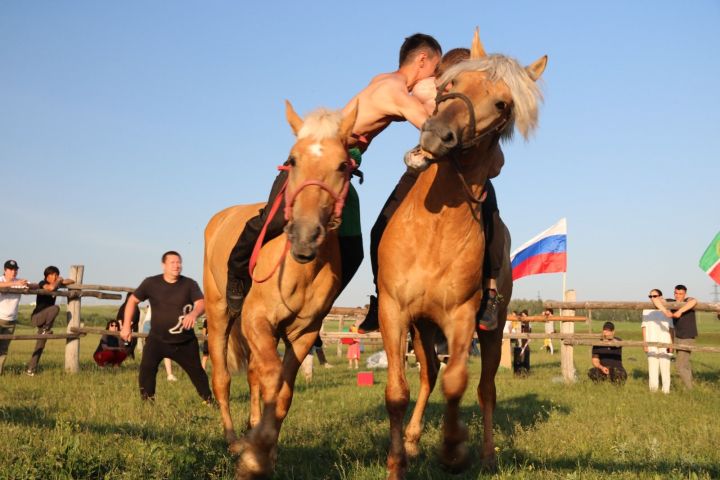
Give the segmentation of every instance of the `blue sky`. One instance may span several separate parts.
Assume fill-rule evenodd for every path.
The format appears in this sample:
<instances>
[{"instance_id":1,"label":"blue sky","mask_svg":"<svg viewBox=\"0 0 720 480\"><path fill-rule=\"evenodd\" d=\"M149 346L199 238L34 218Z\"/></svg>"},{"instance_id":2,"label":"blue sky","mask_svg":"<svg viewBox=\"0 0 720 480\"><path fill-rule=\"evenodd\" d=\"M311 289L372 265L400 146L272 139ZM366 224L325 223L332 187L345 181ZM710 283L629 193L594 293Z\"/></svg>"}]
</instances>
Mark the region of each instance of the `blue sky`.
<instances>
[{"instance_id":1,"label":"blue sky","mask_svg":"<svg viewBox=\"0 0 720 480\"><path fill-rule=\"evenodd\" d=\"M46 265L57 264L65 274L71 264L85 264L85 282L135 286L146 276L159 272L159 256L171 248L183 253L185 274L201 281L204 225L215 212L231 204L264 201L279 163L285 158L294 139L284 117L284 99L289 99L302 115L320 106L339 109L377 73L396 70L397 52L405 36L419 31L434 35L446 49L469 45L476 24L488 51L508 54L527 64L547 53L550 60L542 81L545 98L536 135L525 143L520 136L505 146L506 166L495 183L501 212L517 246L564 217L568 217L568 285L581 300L641 300L652 287L669 292L676 283L687 283L691 295L710 302L713 282L696 266L703 251L720 228L717 187L720 170L720 59L720 3L703 0L695 2L456 1L451 12L439 9L436 2L418 2L407 8L403 2L168 2L1 2L0 14L0 156L2 179L0 257L18 260L22 277L39 280ZM360 188L366 260L337 305L363 305L371 291L368 233L383 203L403 171L402 153L417 143L418 132L409 124L394 124L376 139L363 160L366 181ZM557 299L561 294L561 274L521 278L515 285L515 297Z\"/></svg>"}]
</instances>

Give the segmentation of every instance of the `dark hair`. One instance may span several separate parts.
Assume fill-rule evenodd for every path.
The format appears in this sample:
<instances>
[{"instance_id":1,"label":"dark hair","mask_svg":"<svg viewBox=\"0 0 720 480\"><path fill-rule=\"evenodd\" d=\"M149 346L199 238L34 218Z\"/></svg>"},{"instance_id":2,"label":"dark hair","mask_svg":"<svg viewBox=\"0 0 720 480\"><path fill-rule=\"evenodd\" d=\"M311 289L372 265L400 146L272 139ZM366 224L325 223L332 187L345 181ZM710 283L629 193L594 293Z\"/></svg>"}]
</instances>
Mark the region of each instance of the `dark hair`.
<instances>
[{"instance_id":1,"label":"dark hair","mask_svg":"<svg viewBox=\"0 0 720 480\"><path fill-rule=\"evenodd\" d=\"M120 320L116 319L111 320L107 321L105 329L108 330L109 330L110 325L113 323L117 324L118 328L120 328Z\"/></svg>"},{"instance_id":2,"label":"dark hair","mask_svg":"<svg viewBox=\"0 0 720 480\"><path fill-rule=\"evenodd\" d=\"M653 292L657 292L658 295L662 297L663 295L662 291L659 289L653 289L652 288L651 293Z\"/></svg>"},{"instance_id":3,"label":"dark hair","mask_svg":"<svg viewBox=\"0 0 720 480\"><path fill-rule=\"evenodd\" d=\"M44 273L44 277L47 278L50 274L55 274L59 275L60 273L59 269L55 266L49 266L45 268Z\"/></svg>"},{"instance_id":4,"label":"dark hair","mask_svg":"<svg viewBox=\"0 0 720 480\"><path fill-rule=\"evenodd\" d=\"M615 329L615 327L613 323L609 321L603 324L603 330L609 330L614 331Z\"/></svg>"},{"instance_id":5,"label":"dark hair","mask_svg":"<svg viewBox=\"0 0 720 480\"><path fill-rule=\"evenodd\" d=\"M451 50L444 54L438 66L436 76L439 77L443 75L449 68L457 64L470 58L470 49L464 48L456 48Z\"/></svg>"},{"instance_id":6,"label":"dark hair","mask_svg":"<svg viewBox=\"0 0 720 480\"><path fill-rule=\"evenodd\" d=\"M521 314L523 314L527 316L529 316L529 311L527 309L523 309L521 312Z\"/></svg>"},{"instance_id":7,"label":"dark hair","mask_svg":"<svg viewBox=\"0 0 720 480\"><path fill-rule=\"evenodd\" d=\"M554 310L551 308L547 308L543 311L549 312L551 314L549 315L554 315Z\"/></svg>"},{"instance_id":8,"label":"dark hair","mask_svg":"<svg viewBox=\"0 0 720 480\"><path fill-rule=\"evenodd\" d=\"M406 38L405 39L400 49L399 58L399 66L402 66L415 58L416 54L424 51L431 57L442 54L442 49L439 43L432 36L420 33L417 33Z\"/></svg>"},{"instance_id":9,"label":"dark hair","mask_svg":"<svg viewBox=\"0 0 720 480\"><path fill-rule=\"evenodd\" d=\"M681 290L686 292L687 291L687 287L685 285L679 284L674 287L675 290Z\"/></svg>"},{"instance_id":10,"label":"dark hair","mask_svg":"<svg viewBox=\"0 0 720 480\"><path fill-rule=\"evenodd\" d=\"M170 250L172 251L170 251L165 252L162 256L162 263L165 263L167 257L171 255L177 256L180 258L182 258L180 254L178 252Z\"/></svg>"}]
</instances>

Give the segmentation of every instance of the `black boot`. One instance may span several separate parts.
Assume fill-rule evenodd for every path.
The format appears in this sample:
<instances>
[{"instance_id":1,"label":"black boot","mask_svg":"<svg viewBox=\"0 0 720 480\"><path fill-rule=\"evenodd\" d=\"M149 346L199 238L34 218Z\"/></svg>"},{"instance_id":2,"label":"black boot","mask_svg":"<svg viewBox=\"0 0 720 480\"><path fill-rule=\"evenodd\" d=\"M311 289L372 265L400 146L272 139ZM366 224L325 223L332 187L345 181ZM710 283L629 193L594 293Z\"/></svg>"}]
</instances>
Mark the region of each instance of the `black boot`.
<instances>
[{"instance_id":1,"label":"black boot","mask_svg":"<svg viewBox=\"0 0 720 480\"><path fill-rule=\"evenodd\" d=\"M487 289L483 292L483 296L480 308L476 318L477 318L478 328L485 331L493 331L497 329L498 323L498 312L500 304L502 300L502 296L498 294L495 289Z\"/></svg>"},{"instance_id":2,"label":"black boot","mask_svg":"<svg viewBox=\"0 0 720 480\"><path fill-rule=\"evenodd\" d=\"M243 283L243 281L232 275L228 275L228 279L226 293L226 297L228 312L228 317L233 318L239 316L242 310L245 294Z\"/></svg>"},{"instance_id":3,"label":"black boot","mask_svg":"<svg viewBox=\"0 0 720 480\"><path fill-rule=\"evenodd\" d=\"M359 326L359 328L366 332L375 331L379 330L378 307L378 303L377 298L374 294L370 296L370 301L367 315L363 321Z\"/></svg>"}]
</instances>

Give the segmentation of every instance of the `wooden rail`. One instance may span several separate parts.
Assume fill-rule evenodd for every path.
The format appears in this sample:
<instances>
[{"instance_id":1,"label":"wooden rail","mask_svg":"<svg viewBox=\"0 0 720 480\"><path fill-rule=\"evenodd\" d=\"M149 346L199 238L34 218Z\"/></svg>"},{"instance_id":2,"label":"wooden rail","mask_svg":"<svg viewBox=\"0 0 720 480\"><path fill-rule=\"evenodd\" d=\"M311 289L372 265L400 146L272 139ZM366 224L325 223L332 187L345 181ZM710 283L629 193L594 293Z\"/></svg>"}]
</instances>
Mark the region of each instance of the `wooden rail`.
<instances>
[{"instance_id":1,"label":"wooden rail","mask_svg":"<svg viewBox=\"0 0 720 480\"><path fill-rule=\"evenodd\" d=\"M576 302L544 301L543 308L551 308L577 310L577 309L590 310L613 309L643 310L644 309L657 309L651 302L612 302L598 301ZM720 312L720 303L706 303L698 302L694 310L699 311L703 311ZM677 302L666 302L667 309L678 309L686 304Z\"/></svg>"},{"instance_id":2,"label":"wooden rail","mask_svg":"<svg viewBox=\"0 0 720 480\"><path fill-rule=\"evenodd\" d=\"M43 339L47 340L62 339L74 339L79 338L83 334L76 333L72 333L68 334L67 333L63 334L0 334L0 340L38 340Z\"/></svg>"},{"instance_id":3,"label":"wooden rail","mask_svg":"<svg viewBox=\"0 0 720 480\"><path fill-rule=\"evenodd\" d=\"M57 297L66 297L70 299L81 297L93 297L101 299L114 300L121 300L122 296L119 294L100 292L101 291L71 289L67 291L62 290L50 291L43 289L17 288L15 287L0 287L0 293L9 293L25 295L41 295Z\"/></svg>"},{"instance_id":4,"label":"wooden rail","mask_svg":"<svg viewBox=\"0 0 720 480\"><path fill-rule=\"evenodd\" d=\"M122 334L118 331L112 331L106 330L102 328L96 327L81 327L79 328L71 328L71 331L78 334L93 334L114 336L119 338ZM146 338L150 335L148 333L138 332L132 332L132 338ZM206 340L208 336L201 334L196 334L197 340Z\"/></svg>"}]
</instances>

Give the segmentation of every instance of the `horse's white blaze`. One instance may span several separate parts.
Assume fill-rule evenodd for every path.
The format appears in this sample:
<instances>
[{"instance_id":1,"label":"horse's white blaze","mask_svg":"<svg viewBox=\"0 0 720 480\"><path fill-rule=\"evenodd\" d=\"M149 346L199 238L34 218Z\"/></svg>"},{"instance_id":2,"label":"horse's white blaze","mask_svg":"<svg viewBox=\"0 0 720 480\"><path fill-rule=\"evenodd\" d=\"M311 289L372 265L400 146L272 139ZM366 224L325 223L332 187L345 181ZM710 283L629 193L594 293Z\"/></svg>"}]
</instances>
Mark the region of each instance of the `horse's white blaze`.
<instances>
[{"instance_id":1,"label":"horse's white blaze","mask_svg":"<svg viewBox=\"0 0 720 480\"><path fill-rule=\"evenodd\" d=\"M313 143L315 144L310 145L309 149L310 153L318 157L322 157L323 150L322 145L319 143Z\"/></svg>"}]
</instances>

